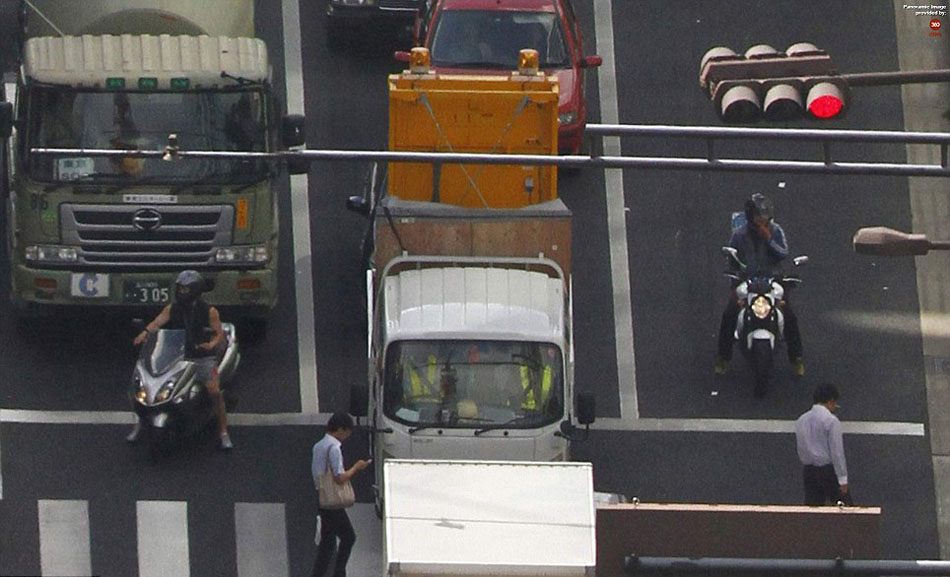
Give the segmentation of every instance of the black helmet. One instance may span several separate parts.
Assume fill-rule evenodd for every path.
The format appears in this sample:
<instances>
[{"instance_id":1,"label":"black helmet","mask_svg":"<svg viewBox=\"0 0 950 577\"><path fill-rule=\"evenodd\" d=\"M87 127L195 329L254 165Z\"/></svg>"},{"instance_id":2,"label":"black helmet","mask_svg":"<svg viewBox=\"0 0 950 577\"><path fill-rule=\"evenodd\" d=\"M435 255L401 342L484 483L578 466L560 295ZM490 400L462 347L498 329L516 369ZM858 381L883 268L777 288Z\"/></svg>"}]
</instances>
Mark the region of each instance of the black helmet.
<instances>
[{"instance_id":1,"label":"black helmet","mask_svg":"<svg viewBox=\"0 0 950 577\"><path fill-rule=\"evenodd\" d=\"M745 208L746 221L750 223L758 216L765 216L771 221L773 217L773 206L770 200L766 198L763 194L755 193L750 199L746 201Z\"/></svg>"},{"instance_id":2,"label":"black helmet","mask_svg":"<svg viewBox=\"0 0 950 577\"><path fill-rule=\"evenodd\" d=\"M176 301L184 304L188 304L198 299L205 288L205 283L203 277L196 270L187 270L180 273L177 277L175 283L175 297Z\"/></svg>"}]
</instances>

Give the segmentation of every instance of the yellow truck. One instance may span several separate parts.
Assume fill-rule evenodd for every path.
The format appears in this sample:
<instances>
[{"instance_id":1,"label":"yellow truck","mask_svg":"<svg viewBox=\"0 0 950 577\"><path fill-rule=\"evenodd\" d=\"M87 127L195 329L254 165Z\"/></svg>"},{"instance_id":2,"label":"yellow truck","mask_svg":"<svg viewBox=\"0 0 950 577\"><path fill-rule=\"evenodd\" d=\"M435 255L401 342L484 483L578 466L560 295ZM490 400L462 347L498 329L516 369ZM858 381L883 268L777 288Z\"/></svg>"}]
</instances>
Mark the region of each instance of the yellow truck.
<instances>
[{"instance_id":1,"label":"yellow truck","mask_svg":"<svg viewBox=\"0 0 950 577\"><path fill-rule=\"evenodd\" d=\"M352 389L351 412L370 418L376 471L377 505L381 509L382 465L389 458L569 461L569 441L580 438L574 424L589 425L594 419L594 398L588 394L575 395L570 264L571 213L557 196L556 167L436 163L392 163L364 196L351 198L349 207L370 216L367 284L368 336L368 381ZM557 154L557 80L522 69L508 78L434 75L419 65L390 78L390 146L396 151Z\"/></svg>"}]
</instances>

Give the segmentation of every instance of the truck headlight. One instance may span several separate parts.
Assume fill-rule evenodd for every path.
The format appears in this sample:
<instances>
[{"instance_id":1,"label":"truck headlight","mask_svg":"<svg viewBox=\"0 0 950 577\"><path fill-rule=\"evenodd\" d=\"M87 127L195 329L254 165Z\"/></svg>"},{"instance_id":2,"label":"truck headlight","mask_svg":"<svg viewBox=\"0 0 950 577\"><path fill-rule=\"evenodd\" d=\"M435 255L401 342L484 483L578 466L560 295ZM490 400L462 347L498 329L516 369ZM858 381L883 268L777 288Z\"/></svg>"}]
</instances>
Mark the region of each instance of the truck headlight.
<instances>
[{"instance_id":1,"label":"truck headlight","mask_svg":"<svg viewBox=\"0 0 950 577\"><path fill-rule=\"evenodd\" d=\"M558 118L560 125L566 125L570 124L574 122L576 117L576 112L572 111L567 112L559 113Z\"/></svg>"},{"instance_id":2,"label":"truck headlight","mask_svg":"<svg viewBox=\"0 0 950 577\"><path fill-rule=\"evenodd\" d=\"M763 319L767 318L771 312L772 306L768 299L764 296L758 296L753 302L751 308L756 317Z\"/></svg>"},{"instance_id":3,"label":"truck headlight","mask_svg":"<svg viewBox=\"0 0 950 577\"><path fill-rule=\"evenodd\" d=\"M267 246L234 246L217 249L215 257L217 263L266 263L269 259L269 254Z\"/></svg>"},{"instance_id":4,"label":"truck headlight","mask_svg":"<svg viewBox=\"0 0 950 577\"><path fill-rule=\"evenodd\" d=\"M76 247L48 245L30 245L25 248L25 258L29 261L39 262L70 263L77 262L78 258L78 253Z\"/></svg>"}]
</instances>

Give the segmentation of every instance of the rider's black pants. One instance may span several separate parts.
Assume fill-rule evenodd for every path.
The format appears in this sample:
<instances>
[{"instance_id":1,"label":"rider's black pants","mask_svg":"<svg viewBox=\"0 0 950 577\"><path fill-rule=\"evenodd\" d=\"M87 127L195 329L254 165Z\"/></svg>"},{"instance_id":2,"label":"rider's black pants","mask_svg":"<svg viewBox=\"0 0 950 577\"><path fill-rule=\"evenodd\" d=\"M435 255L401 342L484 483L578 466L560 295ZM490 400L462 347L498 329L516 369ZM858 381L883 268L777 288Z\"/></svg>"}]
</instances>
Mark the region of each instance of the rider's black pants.
<instances>
[{"instance_id":1,"label":"rider's black pants","mask_svg":"<svg viewBox=\"0 0 950 577\"><path fill-rule=\"evenodd\" d=\"M718 354L720 358L727 360L731 359L738 319L738 315L741 309L739 301L732 294L722 316L720 326L718 344ZM784 338L786 342L788 355L790 361L803 356L803 349L797 317L786 297L781 307L784 317Z\"/></svg>"}]
</instances>

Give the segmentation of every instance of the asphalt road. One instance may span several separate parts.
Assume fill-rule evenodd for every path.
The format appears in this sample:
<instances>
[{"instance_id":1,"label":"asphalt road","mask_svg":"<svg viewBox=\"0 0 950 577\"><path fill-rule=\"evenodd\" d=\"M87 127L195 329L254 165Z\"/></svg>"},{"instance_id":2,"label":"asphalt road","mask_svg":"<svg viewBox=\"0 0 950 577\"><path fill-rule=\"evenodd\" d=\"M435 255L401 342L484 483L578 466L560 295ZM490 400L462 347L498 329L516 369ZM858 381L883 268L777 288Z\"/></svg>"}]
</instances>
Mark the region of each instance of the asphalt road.
<instances>
[{"instance_id":1,"label":"asphalt road","mask_svg":"<svg viewBox=\"0 0 950 577\"><path fill-rule=\"evenodd\" d=\"M809 408L811 388L826 379L842 389L843 421L928 422L914 261L880 262L853 254L849 241L857 227L877 224L912 229L906 179L628 170L622 174L639 417L669 420L696 418L788 421ZM126 429L115 425L0 423L0 574L36 574L40 566L37 507L44 499L88 502L92 569L103 575L134 574L138 557L134 534L137 502L186 502L191 575L233 574L237 563L235 503L283 503L289 575L307 574L312 557L313 503L308 471L309 447L323 433L320 426L234 426L235 452L217 453L210 438L196 438L156 465L121 440ZM898 69L893 3L878 0L812 4L793 1L694 2L682 1L613 3L618 115L623 123L718 125L718 120L695 82L700 58L711 45L728 45L739 51L762 41L780 48L804 39L830 51L842 72ZM638 496L642 501L791 504L799 502L801 489L793 439L789 434L599 430L575 449L574 458L594 462L596 489ZM711 372L719 317L728 292L718 248L728 240L729 215L754 191L771 196L794 253L812 257L795 300L805 344L806 377L793 380L779 361L780 375L765 400L751 398L751 376L737 353L731 374L717 379ZM314 164L308 174L316 355L321 414L348 408L350 386L365 379L365 312L360 244L365 222L345 209L345 198L360 193L367 167L350 163ZM37 322L32 337L16 330L6 302L0 302L0 409L122 411L132 362L127 319L93 316ZM322 1L299 3L305 105L309 148L383 149L386 144L386 75L400 69L389 56L397 42L363 36L335 55L326 51ZM618 383L605 176L601 170L559 175L561 194L575 216L574 270L577 389L596 393L599 418L628 418L619 392L633 383ZM939 552L928 436L848 435L845 440L856 501L883 507L882 558L935 558ZM300 412L294 279L289 200L281 196L280 306L274 311L267 340L244 351L240 413ZM821 127L903 130L899 88L856 88L847 117ZM276 86L283 87L282 31L278 3L259 4L257 29L271 47ZM820 151L773 144L728 143L719 151L776 158L796 154L820 158ZM624 154L704 154L702 143L624 141ZM852 158L904 159L904 150L859 147L840 150ZM589 53L595 46L593 2L576 0ZM601 118L597 73L587 80L592 120ZM366 438L359 434L346 446L348 460L365 455ZM0 267L0 286L7 286L5 267ZM363 501L369 497L364 479L359 489Z\"/></svg>"}]
</instances>

